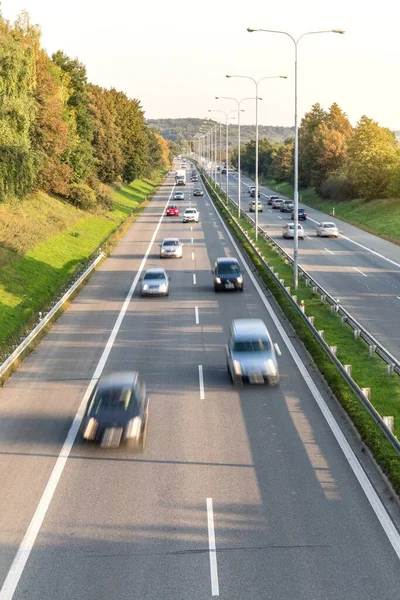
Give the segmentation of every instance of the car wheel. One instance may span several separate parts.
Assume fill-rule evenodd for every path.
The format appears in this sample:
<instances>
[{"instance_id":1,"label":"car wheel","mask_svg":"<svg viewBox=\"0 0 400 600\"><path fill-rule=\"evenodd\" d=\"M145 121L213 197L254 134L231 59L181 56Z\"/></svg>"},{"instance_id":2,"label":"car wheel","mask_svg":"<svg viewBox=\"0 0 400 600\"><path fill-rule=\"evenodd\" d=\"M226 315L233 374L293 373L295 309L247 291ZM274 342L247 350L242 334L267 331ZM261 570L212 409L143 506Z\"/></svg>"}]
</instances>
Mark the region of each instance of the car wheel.
<instances>
[{"instance_id":1,"label":"car wheel","mask_svg":"<svg viewBox=\"0 0 400 600\"><path fill-rule=\"evenodd\" d=\"M215 293L219 292L219 290L217 286L214 286L214 289Z\"/></svg>"},{"instance_id":2,"label":"car wheel","mask_svg":"<svg viewBox=\"0 0 400 600\"><path fill-rule=\"evenodd\" d=\"M244 290L243 284L239 289L240 292L243 292Z\"/></svg>"}]
</instances>

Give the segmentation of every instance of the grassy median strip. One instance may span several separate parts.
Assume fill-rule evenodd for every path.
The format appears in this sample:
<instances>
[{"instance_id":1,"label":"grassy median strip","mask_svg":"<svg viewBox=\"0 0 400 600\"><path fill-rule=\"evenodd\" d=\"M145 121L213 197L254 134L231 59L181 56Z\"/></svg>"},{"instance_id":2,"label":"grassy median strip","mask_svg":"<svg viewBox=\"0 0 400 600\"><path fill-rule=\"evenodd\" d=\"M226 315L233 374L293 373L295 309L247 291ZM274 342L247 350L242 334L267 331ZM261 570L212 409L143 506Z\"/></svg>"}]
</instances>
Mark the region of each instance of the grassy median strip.
<instances>
[{"instance_id":1,"label":"grassy median strip","mask_svg":"<svg viewBox=\"0 0 400 600\"><path fill-rule=\"evenodd\" d=\"M112 210L93 214L82 211L61 200L47 196L41 192L20 202L0 205L0 363L36 323L38 312L43 311L57 298L77 273L83 270L100 246L107 252L123 234L137 216L148 198L152 195L165 175L164 171L156 174L152 180L138 180L117 189L113 193L114 205Z\"/></svg>"},{"instance_id":2,"label":"grassy median strip","mask_svg":"<svg viewBox=\"0 0 400 600\"><path fill-rule=\"evenodd\" d=\"M334 365L279 285L274 275L270 273L234 220L226 209L226 205L218 197L210 183L204 177L208 189L225 220L252 261L264 282L278 303L338 400L347 412L363 440L390 481L396 493L400 496L400 457ZM386 364L377 356L369 357L368 347L362 339L355 340L352 329L348 326L342 326L340 318L336 313L332 313L326 303L321 304L320 297L314 295L311 287L307 287L301 278L296 292L298 304L304 299L306 315L315 317L315 325L318 330L324 330L326 343L337 346L337 356L342 364L352 364L352 377L360 387L370 387L372 404L380 414L394 416L395 427L394 434L400 436L400 378L395 374L389 377L386 373ZM264 238L258 237L257 247L270 266L279 274L279 278L285 280L285 285L290 286L293 279L293 271L291 266ZM240 218L240 224L254 242L254 229L245 218ZM221 195L222 200L226 200L225 196Z\"/></svg>"}]
</instances>

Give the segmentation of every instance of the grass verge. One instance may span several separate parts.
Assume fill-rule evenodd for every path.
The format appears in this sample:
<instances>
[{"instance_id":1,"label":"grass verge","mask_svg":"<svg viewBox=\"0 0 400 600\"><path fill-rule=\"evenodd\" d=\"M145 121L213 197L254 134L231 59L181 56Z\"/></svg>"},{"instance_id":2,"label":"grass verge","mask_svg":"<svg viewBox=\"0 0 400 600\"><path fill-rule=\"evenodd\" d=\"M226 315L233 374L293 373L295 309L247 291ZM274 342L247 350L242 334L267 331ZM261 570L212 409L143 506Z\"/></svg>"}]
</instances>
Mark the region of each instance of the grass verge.
<instances>
[{"instance_id":1,"label":"grass verge","mask_svg":"<svg viewBox=\"0 0 400 600\"><path fill-rule=\"evenodd\" d=\"M260 277L273 295L298 336L312 357L317 367L358 431L360 436L391 483L397 495L400 496L400 457L354 393L313 335L309 328L280 287L275 278L265 267L263 263L220 200L208 180L204 177L207 188L217 205L222 216L253 263ZM321 304L319 298L313 296L312 290L301 279L297 292L298 302L304 299L307 315L314 315L317 329L324 329L327 344L338 346L337 356L343 364L353 364L352 377L360 387L370 387L372 392L372 403L381 415L393 415L395 419L395 435L400 436L400 378L396 375L387 377L385 363L376 356L369 358L367 345L361 340L354 340L351 327L343 327L337 314L331 312L326 304ZM259 238L257 245L263 256L279 275L283 279L288 282L292 280L292 268L267 241ZM253 229L245 219L240 219L240 224L252 238Z\"/></svg>"},{"instance_id":2,"label":"grass verge","mask_svg":"<svg viewBox=\"0 0 400 600\"><path fill-rule=\"evenodd\" d=\"M324 200L319 197L314 188L308 188L299 192L299 200L308 206L316 209L349 223L389 241L400 245L400 203L398 198L392 198L367 201L356 199L341 202ZM293 186L288 183L279 183L272 179L265 179L262 183L281 194L293 199Z\"/></svg>"},{"instance_id":3,"label":"grass verge","mask_svg":"<svg viewBox=\"0 0 400 600\"><path fill-rule=\"evenodd\" d=\"M152 179L136 181L114 190L114 209L105 213L92 214L79 210L64 202L41 193L16 204L4 204L0 207L0 363L38 321L38 312L47 310L78 273L84 270L100 246L105 253L109 252L140 213L164 177L166 171L160 171Z\"/></svg>"}]
</instances>

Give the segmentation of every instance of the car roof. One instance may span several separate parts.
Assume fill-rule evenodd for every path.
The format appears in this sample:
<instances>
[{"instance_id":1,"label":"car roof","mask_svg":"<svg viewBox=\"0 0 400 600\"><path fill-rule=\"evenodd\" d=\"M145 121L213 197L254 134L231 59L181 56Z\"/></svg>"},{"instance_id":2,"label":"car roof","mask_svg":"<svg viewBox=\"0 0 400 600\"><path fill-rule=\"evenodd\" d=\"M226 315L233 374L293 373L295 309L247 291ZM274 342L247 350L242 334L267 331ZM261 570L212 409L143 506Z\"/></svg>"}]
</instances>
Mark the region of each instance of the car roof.
<instances>
[{"instance_id":1,"label":"car roof","mask_svg":"<svg viewBox=\"0 0 400 600\"><path fill-rule=\"evenodd\" d=\"M185 212L197 212L197 209L195 208L189 208L185 209Z\"/></svg>"},{"instance_id":2,"label":"car roof","mask_svg":"<svg viewBox=\"0 0 400 600\"><path fill-rule=\"evenodd\" d=\"M325 222L321 222L321 226L332 226L336 227L335 223L331 222L323 221Z\"/></svg>"},{"instance_id":3,"label":"car roof","mask_svg":"<svg viewBox=\"0 0 400 600\"><path fill-rule=\"evenodd\" d=\"M233 257L218 257L216 260L217 263L224 263L228 264L235 263L239 264L237 259Z\"/></svg>"},{"instance_id":4,"label":"car roof","mask_svg":"<svg viewBox=\"0 0 400 600\"><path fill-rule=\"evenodd\" d=\"M177 238L164 238L162 241L163 243L169 241L176 241L180 242L181 241Z\"/></svg>"},{"instance_id":5,"label":"car roof","mask_svg":"<svg viewBox=\"0 0 400 600\"><path fill-rule=\"evenodd\" d=\"M241 339L257 338L261 335L270 338L269 333L265 324L261 319L234 319L231 326L236 339L240 338Z\"/></svg>"},{"instance_id":6,"label":"car roof","mask_svg":"<svg viewBox=\"0 0 400 600\"><path fill-rule=\"evenodd\" d=\"M114 387L132 386L136 383L139 376L139 373L136 371L126 371L124 372L116 372L101 376L98 382L98 387L109 387L116 386Z\"/></svg>"},{"instance_id":7,"label":"car roof","mask_svg":"<svg viewBox=\"0 0 400 600\"><path fill-rule=\"evenodd\" d=\"M166 275L166 273L165 269L161 268L150 268L145 271L144 275L149 274L154 274L162 272L162 273Z\"/></svg>"}]
</instances>

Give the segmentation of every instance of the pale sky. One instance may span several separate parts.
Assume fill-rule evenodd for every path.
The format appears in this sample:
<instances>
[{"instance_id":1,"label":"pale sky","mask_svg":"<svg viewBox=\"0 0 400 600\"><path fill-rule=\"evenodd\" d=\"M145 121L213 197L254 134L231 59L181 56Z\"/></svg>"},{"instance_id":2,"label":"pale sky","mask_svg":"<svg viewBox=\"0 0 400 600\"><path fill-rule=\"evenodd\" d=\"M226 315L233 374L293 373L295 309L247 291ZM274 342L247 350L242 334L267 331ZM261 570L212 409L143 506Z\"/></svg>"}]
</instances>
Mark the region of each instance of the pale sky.
<instances>
[{"instance_id":1,"label":"pale sky","mask_svg":"<svg viewBox=\"0 0 400 600\"><path fill-rule=\"evenodd\" d=\"M264 100L260 102L259 123L265 125L293 125L294 106L294 44L284 35L246 32L247 26L288 31L295 37L312 30L345 29L345 35L324 34L305 37L299 45L299 118L317 101L326 109L335 101L346 113L354 126L363 113L378 121L380 125L400 130L400 56L399 45L400 3L396 0L365 1L357 0L278 0L274 2L263 0L210 0L184 2L117 0L106 2L99 0L1 0L3 17L12 21L23 8L27 10L33 22L42 28L42 44L49 54L60 49L86 65L89 81L107 88L114 87L141 101L147 118L177 118L188 117L226 119L222 113L209 113L208 109L232 110L236 105L233 101L215 100L216 95L240 98L255 96L255 85L249 80L224 78L227 73L250 76L256 79L267 76L288 75L288 80L267 80L260 83L259 94ZM241 123L255 123L254 102L245 102Z\"/></svg>"}]
</instances>

